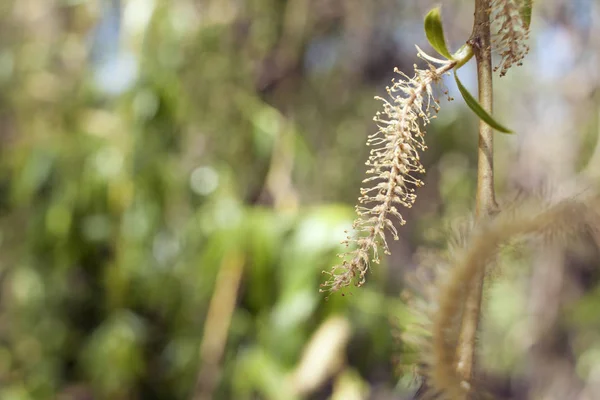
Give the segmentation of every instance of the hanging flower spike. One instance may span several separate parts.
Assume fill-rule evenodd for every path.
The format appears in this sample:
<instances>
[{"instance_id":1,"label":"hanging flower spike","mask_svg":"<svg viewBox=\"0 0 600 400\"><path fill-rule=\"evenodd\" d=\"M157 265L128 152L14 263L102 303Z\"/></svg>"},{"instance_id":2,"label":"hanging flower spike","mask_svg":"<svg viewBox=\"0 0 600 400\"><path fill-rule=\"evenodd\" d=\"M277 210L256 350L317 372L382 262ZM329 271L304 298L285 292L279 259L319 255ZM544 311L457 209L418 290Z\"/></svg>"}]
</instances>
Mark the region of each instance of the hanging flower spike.
<instances>
[{"instance_id":1,"label":"hanging flower spike","mask_svg":"<svg viewBox=\"0 0 600 400\"><path fill-rule=\"evenodd\" d=\"M500 69L500 76L504 76L512 65L522 65L522 61L529 51L526 41L529 35L529 20L525 18L527 16L522 11L528 7L529 19L531 14L531 2L526 0L493 0L492 5L492 13L491 20L495 22L497 26L497 32L494 36L492 44L495 49L499 52L501 59L499 65L494 68L494 72Z\"/></svg>"},{"instance_id":2,"label":"hanging flower spike","mask_svg":"<svg viewBox=\"0 0 600 400\"><path fill-rule=\"evenodd\" d=\"M411 78L397 69L400 79L392 81L394 85L386 88L389 99L375 97L383 102L383 111L377 113L374 119L378 126L378 131L368 137L367 144L372 147L369 158L366 164L369 168L367 174L356 211L358 216L353 225L356 236L348 238L342 242L348 247L356 247L339 256L344 260L327 273L330 279L322 285L321 291L337 291L354 283L357 287L363 285L371 262L379 263L379 250L383 249L384 254L390 254L385 235L386 230L391 233L394 239L398 241L398 233L393 221L397 221L400 225L404 225L405 221L399 211L398 206L411 208L416 199L415 188L423 185L422 181L414 176L425 172L418 153L425 150L424 128L433 117L431 111L438 112L439 105L433 94L432 84L439 82L444 74L450 71L456 65L456 61L439 60L427 55L417 48L420 58L427 62L429 69L417 69L415 64L415 75ZM438 69L432 62L442 64Z\"/></svg>"}]
</instances>

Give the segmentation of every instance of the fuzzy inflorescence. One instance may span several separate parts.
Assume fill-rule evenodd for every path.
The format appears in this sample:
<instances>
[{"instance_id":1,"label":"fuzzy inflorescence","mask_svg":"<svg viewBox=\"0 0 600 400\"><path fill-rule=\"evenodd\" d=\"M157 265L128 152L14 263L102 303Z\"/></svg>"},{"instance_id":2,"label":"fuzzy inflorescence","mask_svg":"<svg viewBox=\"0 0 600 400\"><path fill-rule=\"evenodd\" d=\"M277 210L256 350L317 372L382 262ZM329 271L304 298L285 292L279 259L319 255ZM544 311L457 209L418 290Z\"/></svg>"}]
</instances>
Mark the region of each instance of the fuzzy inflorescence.
<instances>
[{"instance_id":1,"label":"fuzzy inflorescence","mask_svg":"<svg viewBox=\"0 0 600 400\"><path fill-rule=\"evenodd\" d=\"M525 23L520 12L522 0L493 0L491 20L496 24L497 31L493 39L493 46L499 54L501 58L499 65L495 67L495 71L500 70L500 76L504 76L512 65L522 65L522 61L529 51L529 48L526 43L529 34L529 30Z\"/></svg>"},{"instance_id":2,"label":"fuzzy inflorescence","mask_svg":"<svg viewBox=\"0 0 600 400\"><path fill-rule=\"evenodd\" d=\"M506 205L503 211L482 222L476 223L474 219L466 220L444 235L455 239L453 244L443 253L429 248L422 254L420 266L409 279L413 289L402 295L408 301L413 314L413 322L403 328L401 339L416 355L416 372L423 380L417 398L424 399L452 399L465 398L467 388L482 398L486 398L477 381L467 382L456 372L460 329L469 287L480 271L486 270L490 279L502 265L493 265L497 254L505 244L522 242L553 247L560 243L579 242L583 233L590 233L597 238L600 220L599 197L592 193L590 196L577 196L551 204L539 198L523 199L512 205Z\"/></svg>"},{"instance_id":3,"label":"fuzzy inflorescence","mask_svg":"<svg viewBox=\"0 0 600 400\"><path fill-rule=\"evenodd\" d=\"M422 181L414 176L425 172L418 153L426 149L424 137L425 127L439 108L438 102L434 96L432 84L439 82L443 74L452 69L456 62L436 60L419 52L420 56L428 62L429 69L415 69L415 75L411 78L397 69L400 79L392 81L394 85L386 88L389 99L375 97L383 103L383 111L377 113L374 119L378 126L378 131L368 137L367 144L372 147L369 158L365 164L369 167L356 211L358 216L353 225L356 236L349 236L343 242L350 250L339 256L344 260L327 273L331 278L322 285L322 291L335 291L355 283L358 287L363 284L371 262L379 263L379 250L389 255L389 249L385 235L388 230L397 241L398 233L394 221L402 225L406 223L399 210L401 206L410 208L416 200L415 188L423 185ZM437 69L430 63L431 59L440 62L442 66Z\"/></svg>"}]
</instances>

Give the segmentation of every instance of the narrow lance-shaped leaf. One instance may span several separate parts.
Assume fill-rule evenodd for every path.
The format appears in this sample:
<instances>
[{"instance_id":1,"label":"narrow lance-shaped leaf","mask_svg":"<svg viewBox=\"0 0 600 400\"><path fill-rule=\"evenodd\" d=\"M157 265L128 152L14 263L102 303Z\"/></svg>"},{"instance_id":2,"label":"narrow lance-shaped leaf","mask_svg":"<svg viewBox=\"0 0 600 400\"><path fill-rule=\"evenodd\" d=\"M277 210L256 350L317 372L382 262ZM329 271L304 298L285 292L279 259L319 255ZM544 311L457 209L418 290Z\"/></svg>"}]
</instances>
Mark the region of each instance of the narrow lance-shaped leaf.
<instances>
[{"instance_id":1,"label":"narrow lance-shaped leaf","mask_svg":"<svg viewBox=\"0 0 600 400\"><path fill-rule=\"evenodd\" d=\"M426 16L424 22L424 27L427 38L432 47L440 54L450 60L454 59L453 58L446 45L442 23L440 7L435 7Z\"/></svg>"},{"instance_id":2,"label":"narrow lance-shaped leaf","mask_svg":"<svg viewBox=\"0 0 600 400\"><path fill-rule=\"evenodd\" d=\"M494 120L492 116L486 112L476 99L472 96L459 79L455 70L454 74L457 85L460 92L465 101L471 110L482 120L491 127L501 132L506 133L513 133L513 132Z\"/></svg>"}]
</instances>

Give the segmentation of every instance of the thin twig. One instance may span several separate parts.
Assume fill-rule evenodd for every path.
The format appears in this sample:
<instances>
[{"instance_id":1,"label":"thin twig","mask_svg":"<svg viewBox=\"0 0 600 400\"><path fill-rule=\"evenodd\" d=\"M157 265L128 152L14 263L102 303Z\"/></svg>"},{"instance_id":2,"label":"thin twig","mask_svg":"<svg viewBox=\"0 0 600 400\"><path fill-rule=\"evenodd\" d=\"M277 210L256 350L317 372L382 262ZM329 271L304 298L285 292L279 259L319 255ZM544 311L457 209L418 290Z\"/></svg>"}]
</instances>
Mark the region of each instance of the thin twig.
<instances>
[{"instance_id":1,"label":"thin twig","mask_svg":"<svg viewBox=\"0 0 600 400\"><path fill-rule=\"evenodd\" d=\"M476 58L479 94L479 103L488 113L492 113L493 98L490 28L490 0L476 0L473 32L469 41L473 47L474 54ZM475 359L476 338L480 317L481 301L485 271L481 269L473 279L465 305L457 350L458 365L457 370L464 382L471 383ZM479 126L478 169L476 203L476 220L481 220L496 211L497 207L495 198L493 172L493 132L491 127L481 120Z\"/></svg>"}]
</instances>

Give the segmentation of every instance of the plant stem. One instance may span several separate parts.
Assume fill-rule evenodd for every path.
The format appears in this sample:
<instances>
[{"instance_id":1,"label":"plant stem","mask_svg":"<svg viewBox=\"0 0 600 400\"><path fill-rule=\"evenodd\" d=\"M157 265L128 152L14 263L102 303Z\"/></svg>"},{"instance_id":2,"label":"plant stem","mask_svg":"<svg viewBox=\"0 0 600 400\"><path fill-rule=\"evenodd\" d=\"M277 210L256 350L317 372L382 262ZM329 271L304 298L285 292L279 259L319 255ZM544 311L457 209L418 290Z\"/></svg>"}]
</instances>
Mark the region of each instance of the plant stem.
<instances>
[{"instance_id":1,"label":"plant stem","mask_svg":"<svg viewBox=\"0 0 600 400\"><path fill-rule=\"evenodd\" d=\"M205 323L204 333L200 347L200 368L198 373L195 392L192 398L196 400L212 400L221 372L221 362L227 342L229 329L234 312L245 261L243 256L235 252L226 256L221 263Z\"/></svg>"},{"instance_id":2,"label":"plant stem","mask_svg":"<svg viewBox=\"0 0 600 400\"><path fill-rule=\"evenodd\" d=\"M490 0L475 0L475 14L473 31L470 40L476 58L479 95L479 103L488 113L492 114L493 96L491 56L490 21ZM476 275L470 285L464 309L460 335L457 350L457 371L465 383L471 383L474 366L476 343L476 337L480 318L481 302L485 271L481 270ZM476 204L476 219L480 221L497 210L495 198L493 172L493 129L484 122L479 120L478 166Z\"/></svg>"}]
</instances>

